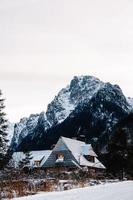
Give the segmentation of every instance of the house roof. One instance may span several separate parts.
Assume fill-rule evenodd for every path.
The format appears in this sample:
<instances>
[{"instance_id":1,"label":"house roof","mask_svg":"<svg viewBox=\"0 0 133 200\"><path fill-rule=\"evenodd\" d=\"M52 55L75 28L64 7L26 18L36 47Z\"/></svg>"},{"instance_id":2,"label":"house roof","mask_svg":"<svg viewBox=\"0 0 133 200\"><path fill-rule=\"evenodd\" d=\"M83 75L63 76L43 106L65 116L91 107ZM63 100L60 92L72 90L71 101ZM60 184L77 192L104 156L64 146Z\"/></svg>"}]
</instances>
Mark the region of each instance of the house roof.
<instances>
[{"instance_id":1,"label":"house roof","mask_svg":"<svg viewBox=\"0 0 133 200\"><path fill-rule=\"evenodd\" d=\"M52 152L52 150L47 150L44 155L44 156L41 161L40 166L42 166L49 157Z\"/></svg>"},{"instance_id":2,"label":"house roof","mask_svg":"<svg viewBox=\"0 0 133 200\"><path fill-rule=\"evenodd\" d=\"M96 157L97 157L97 156L92 147L91 144L87 144L84 142L77 140L64 137L61 137L61 138L65 143L67 146L71 151L72 152L75 154L76 154L80 155L78 154L90 155ZM86 153L84 149L87 147L88 149L88 150Z\"/></svg>"},{"instance_id":3,"label":"house roof","mask_svg":"<svg viewBox=\"0 0 133 200\"><path fill-rule=\"evenodd\" d=\"M105 169L105 167L95 156L94 164L93 162L89 162L83 155L81 155L80 160L80 165L82 166L86 166L94 168L103 169Z\"/></svg>"},{"instance_id":4,"label":"house roof","mask_svg":"<svg viewBox=\"0 0 133 200\"><path fill-rule=\"evenodd\" d=\"M48 158L52 151L50 150L42 150L38 151L31 151L30 154L31 152L31 157L33 157L30 161L31 165L34 164L34 161L42 161L44 158L46 160ZM15 166L17 166L20 161L24 158L25 158L25 154L22 152L14 152L12 156L13 159L15 163Z\"/></svg>"},{"instance_id":5,"label":"house roof","mask_svg":"<svg viewBox=\"0 0 133 200\"><path fill-rule=\"evenodd\" d=\"M91 144L85 144L85 142L79 141L77 140L64 137L61 137L55 146L53 150L32 151L30 153L33 158L30 161L30 165L33 166L35 165L34 161L38 161L42 162L40 164L41 168L44 164L49 158L53 151L63 150L65 146L66 148L66 149L70 150L70 151L75 159L75 162L72 158L73 165L74 164L80 168L81 166L85 166L97 168L105 169L104 165L97 159L97 156L93 150ZM14 152L13 157L12 155L14 162L15 160L15 167L17 167L20 161L24 158L25 158L25 154L22 152ZM86 159L84 155L90 155L94 157L94 162L91 162ZM63 144L64 146L61 145Z\"/></svg>"},{"instance_id":6,"label":"house roof","mask_svg":"<svg viewBox=\"0 0 133 200\"><path fill-rule=\"evenodd\" d=\"M75 158L80 165L81 166L85 166L97 168L105 169L105 167L97 158L97 156L92 147L91 144L85 144L85 142L79 141L77 140L64 137L59 138L62 140L72 153ZM90 155L95 157L94 164L93 162L89 162L84 156L85 155ZM87 147L88 149L86 152Z\"/></svg>"}]
</instances>

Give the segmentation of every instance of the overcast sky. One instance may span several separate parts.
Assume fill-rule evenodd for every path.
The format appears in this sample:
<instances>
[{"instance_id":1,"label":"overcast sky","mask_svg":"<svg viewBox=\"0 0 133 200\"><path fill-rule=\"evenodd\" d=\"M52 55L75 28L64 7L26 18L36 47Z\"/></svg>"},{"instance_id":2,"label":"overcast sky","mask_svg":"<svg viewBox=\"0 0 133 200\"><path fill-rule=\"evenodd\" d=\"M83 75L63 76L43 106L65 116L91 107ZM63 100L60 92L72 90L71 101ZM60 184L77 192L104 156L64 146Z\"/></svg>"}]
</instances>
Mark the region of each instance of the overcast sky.
<instances>
[{"instance_id":1,"label":"overcast sky","mask_svg":"<svg viewBox=\"0 0 133 200\"><path fill-rule=\"evenodd\" d=\"M6 99L6 110L8 119L13 122L19 121L21 117L27 116L32 113L38 113L46 109L47 105L54 97L60 89L68 84L74 75L82 75L86 74L96 76L102 80L110 82L114 84L119 84L125 95L133 97L133 9L133 0L0 0L0 86Z\"/></svg>"}]
</instances>

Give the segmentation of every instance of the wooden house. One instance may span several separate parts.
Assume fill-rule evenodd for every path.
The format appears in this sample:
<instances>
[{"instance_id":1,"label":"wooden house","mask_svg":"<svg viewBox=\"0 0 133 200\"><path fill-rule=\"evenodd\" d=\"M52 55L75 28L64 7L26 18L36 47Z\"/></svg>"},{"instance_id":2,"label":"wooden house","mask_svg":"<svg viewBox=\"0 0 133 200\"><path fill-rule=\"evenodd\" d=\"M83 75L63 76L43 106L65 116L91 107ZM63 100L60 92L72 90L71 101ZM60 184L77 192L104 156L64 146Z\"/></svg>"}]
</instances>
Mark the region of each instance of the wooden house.
<instances>
[{"instance_id":1,"label":"wooden house","mask_svg":"<svg viewBox=\"0 0 133 200\"><path fill-rule=\"evenodd\" d=\"M73 139L65 138L66 137L61 137L53 149L52 152L47 159L47 160L41 162L41 167L47 169L64 169L64 171L68 169L84 169L84 168L96 170L105 170L105 166L98 160L98 157L90 144L85 144L84 142Z\"/></svg>"}]
</instances>

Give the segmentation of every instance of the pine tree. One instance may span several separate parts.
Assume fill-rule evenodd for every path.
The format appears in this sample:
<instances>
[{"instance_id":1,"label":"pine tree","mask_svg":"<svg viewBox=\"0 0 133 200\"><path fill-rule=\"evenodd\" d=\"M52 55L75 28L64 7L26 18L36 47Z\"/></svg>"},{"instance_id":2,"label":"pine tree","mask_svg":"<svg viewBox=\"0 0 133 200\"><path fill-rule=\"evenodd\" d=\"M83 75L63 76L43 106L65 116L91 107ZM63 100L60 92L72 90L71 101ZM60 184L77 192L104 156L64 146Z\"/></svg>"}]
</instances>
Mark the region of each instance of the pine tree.
<instances>
[{"instance_id":1,"label":"pine tree","mask_svg":"<svg viewBox=\"0 0 133 200\"><path fill-rule=\"evenodd\" d=\"M2 169L4 167L6 158L7 148L7 142L8 142L7 138L7 134L6 129L7 131L7 120L5 119L5 115L6 115L3 111L4 107L5 109L4 103L4 99L2 97L2 93L0 89L0 169Z\"/></svg>"},{"instance_id":2,"label":"pine tree","mask_svg":"<svg viewBox=\"0 0 133 200\"><path fill-rule=\"evenodd\" d=\"M30 166L30 162L33 157L32 157L30 152L26 150L23 152L25 155L25 156L19 163L19 168L21 168L21 169L25 167L29 167Z\"/></svg>"}]
</instances>

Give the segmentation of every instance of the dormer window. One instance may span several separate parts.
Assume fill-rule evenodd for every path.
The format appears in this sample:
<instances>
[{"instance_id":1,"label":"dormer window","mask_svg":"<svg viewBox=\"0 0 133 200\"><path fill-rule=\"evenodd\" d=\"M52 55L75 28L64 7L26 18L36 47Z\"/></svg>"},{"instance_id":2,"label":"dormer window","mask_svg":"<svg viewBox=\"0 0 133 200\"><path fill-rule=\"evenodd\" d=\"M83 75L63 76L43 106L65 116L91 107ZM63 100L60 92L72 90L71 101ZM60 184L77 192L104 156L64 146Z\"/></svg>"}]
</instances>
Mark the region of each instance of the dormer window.
<instances>
[{"instance_id":1,"label":"dormer window","mask_svg":"<svg viewBox=\"0 0 133 200\"><path fill-rule=\"evenodd\" d=\"M57 156L56 163L59 163L64 161L64 154L62 153L58 153Z\"/></svg>"},{"instance_id":2,"label":"dormer window","mask_svg":"<svg viewBox=\"0 0 133 200\"><path fill-rule=\"evenodd\" d=\"M95 157L93 156L87 155L83 156L90 162L94 163L95 161Z\"/></svg>"}]
</instances>

